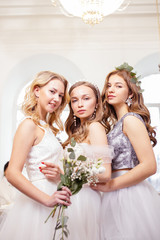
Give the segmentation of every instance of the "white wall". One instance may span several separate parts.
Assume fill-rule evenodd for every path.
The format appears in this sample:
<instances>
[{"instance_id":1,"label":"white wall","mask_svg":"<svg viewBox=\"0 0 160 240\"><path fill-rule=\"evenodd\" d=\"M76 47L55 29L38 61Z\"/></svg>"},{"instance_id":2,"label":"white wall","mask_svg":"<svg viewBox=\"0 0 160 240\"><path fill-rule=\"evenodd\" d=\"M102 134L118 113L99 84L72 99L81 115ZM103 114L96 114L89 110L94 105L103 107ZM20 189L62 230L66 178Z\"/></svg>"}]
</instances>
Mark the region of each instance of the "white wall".
<instances>
[{"instance_id":1,"label":"white wall","mask_svg":"<svg viewBox=\"0 0 160 240\"><path fill-rule=\"evenodd\" d=\"M27 81L30 81L34 74L40 70L48 68L53 71L56 71L62 74L72 82L82 77L94 82L102 89L106 74L116 66L126 61L137 68L139 72L145 75L145 71L152 73L158 73L158 61L160 64L160 43L159 39L155 1L151 0L133 0L129 7L122 13L117 13L105 18L103 22L96 26L92 27L84 24L81 19L75 18L69 18L60 14L57 10L50 6L50 0L30 0L26 1L22 0L0 0L0 67L1 71L0 88L0 169L3 165L9 159L12 143L13 136L15 131L16 103L18 93Z\"/></svg>"}]
</instances>

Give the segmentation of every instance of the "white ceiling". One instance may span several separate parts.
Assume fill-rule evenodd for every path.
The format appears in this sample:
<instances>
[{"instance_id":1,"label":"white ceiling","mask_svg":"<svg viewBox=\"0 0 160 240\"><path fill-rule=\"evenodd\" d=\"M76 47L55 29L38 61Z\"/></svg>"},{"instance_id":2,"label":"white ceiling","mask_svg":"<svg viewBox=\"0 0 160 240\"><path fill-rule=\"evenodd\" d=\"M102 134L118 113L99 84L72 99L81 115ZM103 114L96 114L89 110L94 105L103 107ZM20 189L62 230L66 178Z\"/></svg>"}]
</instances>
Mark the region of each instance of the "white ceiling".
<instances>
[{"instance_id":1,"label":"white ceiling","mask_svg":"<svg viewBox=\"0 0 160 240\"><path fill-rule=\"evenodd\" d=\"M28 15L48 15L63 15L59 8L52 5L51 0L4 0L0 0L0 16L7 16ZM123 11L118 11L113 14L119 14L124 15L122 14L136 15L141 14L145 15L152 14L156 14L156 0L125 0L123 5L120 7L122 8L126 6L129 2L129 6Z\"/></svg>"}]
</instances>

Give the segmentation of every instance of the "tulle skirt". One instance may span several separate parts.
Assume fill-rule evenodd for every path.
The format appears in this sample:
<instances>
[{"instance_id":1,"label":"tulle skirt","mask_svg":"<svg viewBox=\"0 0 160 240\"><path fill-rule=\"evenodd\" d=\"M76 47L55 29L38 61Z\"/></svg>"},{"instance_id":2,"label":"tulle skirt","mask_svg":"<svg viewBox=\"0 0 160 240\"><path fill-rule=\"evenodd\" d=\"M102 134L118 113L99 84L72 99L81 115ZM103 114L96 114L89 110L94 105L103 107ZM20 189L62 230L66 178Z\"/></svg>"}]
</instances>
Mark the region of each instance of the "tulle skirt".
<instances>
[{"instance_id":1,"label":"tulle skirt","mask_svg":"<svg viewBox=\"0 0 160 240\"><path fill-rule=\"evenodd\" d=\"M3 220L0 226L0 239L3 240L52 240L55 228L58 212L58 210L55 215L54 218L50 217L46 223L44 223L49 215L53 208L46 207L31 199L25 195L21 193L17 193L17 197L14 205L12 209L8 212L6 219ZM70 233L68 239L69 240L100 240L100 214L101 196L99 192L93 190L86 185L79 193L71 197L72 205L68 207L65 211L65 215L69 217L67 224ZM56 192L57 187L54 183L44 179L42 180L33 182L34 185L43 191L51 195L55 190ZM61 229L56 231L56 239L59 239L61 233Z\"/></svg>"},{"instance_id":2,"label":"tulle skirt","mask_svg":"<svg viewBox=\"0 0 160 240\"><path fill-rule=\"evenodd\" d=\"M87 186L86 186L77 194L72 196L71 199L72 204L68 207L66 211L66 215L69 217L68 222L68 228L70 233L68 239L71 240L100 240L100 212L101 200L101 196L99 192L93 190Z\"/></svg>"},{"instance_id":3,"label":"tulle skirt","mask_svg":"<svg viewBox=\"0 0 160 240\"><path fill-rule=\"evenodd\" d=\"M101 240L160 240L160 197L153 187L146 181L144 181L134 186L103 194L101 210ZM115 177L121 175L125 173L125 171L119 171L114 173Z\"/></svg>"},{"instance_id":4,"label":"tulle skirt","mask_svg":"<svg viewBox=\"0 0 160 240\"><path fill-rule=\"evenodd\" d=\"M29 198L21 193L17 193L17 197L15 201L13 208L8 212L6 219L2 220L0 228L0 239L3 240L52 240L53 238L54 231L56 219L56 215L54 218L50 218L46 223L44 223L48 216L52 210L52 208L48 208L37 202ZM44 179L33 182L34 185L43 191L51 195L56 191L57 187L54 183L47 180L48 179Z\"/></svg>"}]
</instances>

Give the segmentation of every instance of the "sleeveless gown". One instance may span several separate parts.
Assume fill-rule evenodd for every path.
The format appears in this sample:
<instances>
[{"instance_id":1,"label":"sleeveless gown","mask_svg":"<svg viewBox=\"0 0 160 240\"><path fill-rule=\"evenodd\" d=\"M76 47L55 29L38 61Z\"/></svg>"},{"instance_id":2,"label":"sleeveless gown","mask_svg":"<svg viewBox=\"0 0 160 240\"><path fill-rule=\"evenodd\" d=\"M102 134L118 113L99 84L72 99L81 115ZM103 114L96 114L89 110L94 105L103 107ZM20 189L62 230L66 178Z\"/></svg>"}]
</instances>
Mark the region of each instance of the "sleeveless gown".
<instances>
[{"instance_id":1,"label":"sleeveless gown","mask_svg":"<svg viewBox=\"0 0 160 240\"><path fill-rule=\"evenodd\" d=\"M46 207L43 205L33 200L22 193L18 191L16 200L14 205L7 215L6 219L4 219L0 226L0 239L3 240L52 240L54 231L56 216L54 218L50 218L45 224L44 222L52 210L53 208ZM26 162L26 168L29 180L38 188L42 191L50 195L51 195L55 192L57 188L57 184L52 181L47 180L47 178L40 172L39 167L42 166L41 162L50 162L61 165L59 159L62 159L63 151L62 147L51 130L52 129L40 127L45 131L43 138L40 143L32 147L28 155ZM42 120L40 124L45 124Z\"/></svg>"},{"instance_id":2,"label":"sleeveless gown","mask_svg":"<svg viewBox=\"0 0 160 240\"><path fill-rule=\"evenodd\" d=\"M160 240L160 197L156 191L149 182L145 180L133 186L126 188L103 194L101 210L101 240ZM128 113L121 118L114 127L108 134L108 143L114 147L115 156L112 161L112 168L114 169L133 168L139 163L137 157L133 148L129 140L123 133L123 121L126 116L132 115L140 119L144 123L142 119L138 114L132 113ZM127 171L124 170L122 171L113 172L112 178L117 177L126 173Z\"/></svg>"}]
</instances>

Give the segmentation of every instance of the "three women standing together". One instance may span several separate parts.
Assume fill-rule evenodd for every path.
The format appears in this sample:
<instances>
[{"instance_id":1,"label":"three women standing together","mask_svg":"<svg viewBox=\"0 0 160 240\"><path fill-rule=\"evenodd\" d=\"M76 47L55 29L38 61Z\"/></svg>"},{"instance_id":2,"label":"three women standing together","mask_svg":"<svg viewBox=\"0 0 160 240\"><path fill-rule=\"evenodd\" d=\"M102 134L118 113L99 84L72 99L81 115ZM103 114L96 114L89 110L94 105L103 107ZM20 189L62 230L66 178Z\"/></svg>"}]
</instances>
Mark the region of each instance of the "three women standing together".
<instances>
[{"instance_id":1,"label":"three women standing together","mask_svg":"<svg viewBox=\"0 0 160 240\"><path fill-rule=\"evenodd\" d=\"M150 115L144 104L138 79L129 67L125 65L108 74L104 87L101 100L99 89L92 84L85 82L77 82L69 90L69 102L70 112L65 125L68 138L64 145L65 146L69 143L72 137L77 141L78 145L84 149L86 156L94 155L104 160L105 173L98 175L99 183L95 186L85 186L76 196L71 196L70 190L65 187L60 191L56 191L57 183L60 179L60 175L63 171L60 161L63 154L63 149L55 136L62 126L59 116L65 106L67 97L67 82L62 76L48 71L40 72L31 85L26 94L23 109L26 117L19 126L15 135L10 163L6 175L9 181L21 192L17 197L15 205L6 218L0 230L0 239L8 240L12 239L19 240L51 240L53 235L56 217L51 219L44 225L44 221L50 212L50 208L57 204L63 204L67 206L66 213L69 217L68 226L70 232L68 240L119 240L133 240L158 240L160 235L159 225L160 211L160 198L157 193L145 179L156 172L156 162L151 143L156 144L155 131L150 125ZM29 180L21 174L25 162ZM112 150L108 146L114 146L114 156L112 156ZM99 191L104 192L101 196Z\"/></svg>"}]
</instances>

